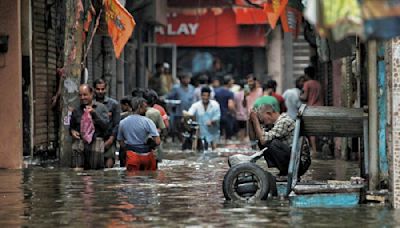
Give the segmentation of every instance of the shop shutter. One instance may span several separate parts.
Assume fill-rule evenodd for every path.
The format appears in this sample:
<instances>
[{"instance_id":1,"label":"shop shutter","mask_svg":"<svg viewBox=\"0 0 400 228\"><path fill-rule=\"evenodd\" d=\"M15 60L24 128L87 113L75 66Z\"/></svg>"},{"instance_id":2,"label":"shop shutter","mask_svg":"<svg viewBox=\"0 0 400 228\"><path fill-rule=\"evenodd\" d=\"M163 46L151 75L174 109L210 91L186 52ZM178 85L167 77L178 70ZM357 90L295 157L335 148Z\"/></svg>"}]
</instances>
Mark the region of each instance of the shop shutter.
<instances>
[{"instance_id":1,"label":"shop shutter","mask_svg":"<svg viewBox=\"0 0 400 228\"><path fill-rule=\"evenodd\" d=\"M54 112L51 107L51 98L56 92L56 50L55 27L56 14L54 0L32 0L32 75L33 81L32 85L33 91L33 112L34 118L33 141L34 150L37 152L47 150L49 146L57 140L57 129L55 129L55 117Z\"/></svg>"}]
</instances>

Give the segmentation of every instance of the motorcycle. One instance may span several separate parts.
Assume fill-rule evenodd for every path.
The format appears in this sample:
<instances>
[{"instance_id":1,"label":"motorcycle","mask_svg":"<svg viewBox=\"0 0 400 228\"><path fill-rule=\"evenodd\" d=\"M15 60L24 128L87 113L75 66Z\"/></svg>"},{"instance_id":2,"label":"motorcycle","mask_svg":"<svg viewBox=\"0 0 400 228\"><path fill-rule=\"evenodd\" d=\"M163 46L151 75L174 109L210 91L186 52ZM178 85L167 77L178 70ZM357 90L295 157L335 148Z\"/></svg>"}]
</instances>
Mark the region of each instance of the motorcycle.
<instances>
[{"instance_id":1,"label":"motorcycle","mask_svg":"<svg viewBox=\"0 0 400 228\"><path fill-rule=\"evenodd\" d=\"M194 120L193 117L187 116L186 115L183 119L184 122L183 126L184 132L182 133L183 139L182 150L203 151L208 149L208 144L206 140L200 137L200 130L199 123Z\"/></svg>"}]
</instances>

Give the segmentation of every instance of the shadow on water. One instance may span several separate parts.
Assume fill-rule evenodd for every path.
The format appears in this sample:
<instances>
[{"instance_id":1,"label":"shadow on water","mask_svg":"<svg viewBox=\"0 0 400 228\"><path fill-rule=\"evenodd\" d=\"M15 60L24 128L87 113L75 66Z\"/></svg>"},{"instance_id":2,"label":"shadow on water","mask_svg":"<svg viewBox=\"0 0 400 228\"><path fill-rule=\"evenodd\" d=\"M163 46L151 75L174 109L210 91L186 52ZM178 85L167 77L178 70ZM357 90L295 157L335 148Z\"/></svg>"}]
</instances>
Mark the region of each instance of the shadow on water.
<instances>
[{"instance_id":1,"label":"shadow on water","mask_svg":"<svg viewBox=\"0 0 400 228\"><path fill-rule=\"evenodd\" d=\"M68 169L34 166L21 170L0 170L0 227L31 226L43 227L64 226L76 227L97 226L155 226L170 227L199 225L206 226L227 227L231 226L240 227L285 227L289 226L308 227L346 227L364 225L368 227L394 227L399 223L400 213L382 206L363 205L353 208L321 208L299 209L290 207L286 200L271 199L263 202L232 202L224 200L221 184L228 167L226 160L232 153L222 150L203 154L176 152L167 153L157 172L140 172L127 174L124 169L116 168L103 171L88 171L76 172ZM314 161L307 177L321 179L345 179L358 173L357 164L331 160L329 161Z\"/></svg>"}]
</instances>

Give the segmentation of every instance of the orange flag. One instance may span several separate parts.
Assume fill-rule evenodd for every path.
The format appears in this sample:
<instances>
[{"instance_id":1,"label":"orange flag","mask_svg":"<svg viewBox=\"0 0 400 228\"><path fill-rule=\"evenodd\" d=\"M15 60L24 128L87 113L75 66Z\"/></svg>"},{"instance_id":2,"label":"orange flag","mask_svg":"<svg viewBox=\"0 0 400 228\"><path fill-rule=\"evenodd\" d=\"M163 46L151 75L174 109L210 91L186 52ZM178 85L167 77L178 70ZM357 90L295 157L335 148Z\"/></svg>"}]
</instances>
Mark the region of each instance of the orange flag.
<instances>
[{"instance_id":1,"label":"orange flag","mask_svg":"<svg viewBox=\"0 0 400 228\"><path fill-rule=\"evenodd\" d=\"M264 7L264 11L267 15L268 19L268 21L272 29L274 29L276 26L277 22L281 16L281 14L285 14L286 13L285 8L287 6L288 2L288 0L272 0L272 4L265 4Z\"/></svg>"},{"instance_id":2,"label":"orange flag","mask_svg":"<svg viewBox=\"0 0 400 228\"><path fill-rule=\"evenodd\" d=\"M131 35L136 24L131 14L120 4L118 0L104 0L105 10L105 16L108 28L108 32L112 40L114 47L114 51L117 58L119 58L122 51L126 43L129 39Z\"/></svg>"}]
</instances>

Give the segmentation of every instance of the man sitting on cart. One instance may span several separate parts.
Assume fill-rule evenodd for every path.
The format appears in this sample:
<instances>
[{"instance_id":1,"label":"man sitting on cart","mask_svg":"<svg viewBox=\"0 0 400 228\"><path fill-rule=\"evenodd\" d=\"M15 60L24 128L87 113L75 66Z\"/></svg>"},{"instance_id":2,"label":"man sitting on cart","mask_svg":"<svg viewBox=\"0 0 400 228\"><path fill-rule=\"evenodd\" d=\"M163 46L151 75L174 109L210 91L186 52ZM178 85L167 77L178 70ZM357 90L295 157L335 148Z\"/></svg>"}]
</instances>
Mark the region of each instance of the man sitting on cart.
<instances>
[{"instance_id":1,"label":"man sitting on cart","mask_svg":"<svg viewBox=\"0 0 400 228\"><path fill-rule=\"evenodd\" d=\"M285 176L288 174L288 170L291 154L291 150L295 125L295 121L292 119L285 113L280 114L279 104L275 99L266 99L266 100L258 106L255 106L253 110L250 114L250 121L256 137L259 142L261 149L266 147L268 148L264 153L264 157L269 167L276 167L280 171L278 176ZM302 156L300 164L299 173L301 176L307 170L310 164L310 159L305 156ZM262 125L273 125L271 129L265 132Z\"/></svg>"}]
</instances>

